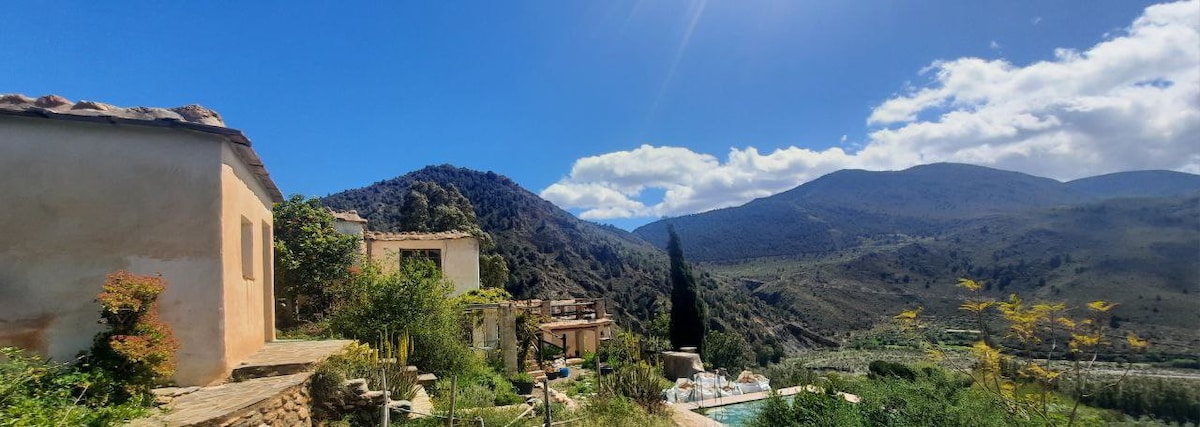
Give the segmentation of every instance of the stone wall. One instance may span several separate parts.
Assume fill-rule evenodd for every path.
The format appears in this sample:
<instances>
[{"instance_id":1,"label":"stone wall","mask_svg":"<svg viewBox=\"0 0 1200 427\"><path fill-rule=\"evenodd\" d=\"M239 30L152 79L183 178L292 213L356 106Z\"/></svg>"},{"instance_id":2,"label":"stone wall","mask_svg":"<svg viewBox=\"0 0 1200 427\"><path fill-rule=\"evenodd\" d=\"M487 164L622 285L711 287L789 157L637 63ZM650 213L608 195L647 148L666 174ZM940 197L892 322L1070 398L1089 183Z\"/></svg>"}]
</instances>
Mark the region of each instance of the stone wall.
<instances>
[{"instance_id":1,"label":"stone wall","mask_svg":"<svg viewBox=\"0 0 1200 427\"><path fill-rule=\"evenodd\" d=\"M223 427L258 427L262 425L275 426L312 426L311 413L310 380L306 380L300 384L284 390L277 396L258 405L247 408L239 413L232 414L228 421L219 425Z\"/></svg>"},{"instance_id":2,"label":"stone wall","mask_svg":"<svg viewBox=\"0 0 1200 427\"><path fill-rule=\"evenodd\" d=\"M128 427L213 427L312 426L312 401L310 395L311 371L297 374L254 379L201 388L171 389L158 389L154 392L166 409L148 417L132 421Z\"/></svg>"}]
</instances>

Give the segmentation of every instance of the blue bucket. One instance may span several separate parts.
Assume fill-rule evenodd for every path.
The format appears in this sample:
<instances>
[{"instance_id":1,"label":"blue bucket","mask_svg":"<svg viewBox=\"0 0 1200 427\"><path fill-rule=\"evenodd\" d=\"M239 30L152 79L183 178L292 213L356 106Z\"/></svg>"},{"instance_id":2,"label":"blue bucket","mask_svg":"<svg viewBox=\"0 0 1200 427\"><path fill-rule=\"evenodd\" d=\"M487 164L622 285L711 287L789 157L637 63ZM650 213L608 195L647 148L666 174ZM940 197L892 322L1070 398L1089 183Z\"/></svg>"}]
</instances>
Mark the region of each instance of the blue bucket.
<instances>
[{"instance_id":1,"label":"blue bucket","mask_svg":"<svg viewBox=\"0 0 1200 427\"><path fill-rule=\"evenodd\" d=\"M560 375L561 378L566 378L568 377L570 372L570 368L568 367L563 367L559 369Z\"/></svg>"}]
</instances>

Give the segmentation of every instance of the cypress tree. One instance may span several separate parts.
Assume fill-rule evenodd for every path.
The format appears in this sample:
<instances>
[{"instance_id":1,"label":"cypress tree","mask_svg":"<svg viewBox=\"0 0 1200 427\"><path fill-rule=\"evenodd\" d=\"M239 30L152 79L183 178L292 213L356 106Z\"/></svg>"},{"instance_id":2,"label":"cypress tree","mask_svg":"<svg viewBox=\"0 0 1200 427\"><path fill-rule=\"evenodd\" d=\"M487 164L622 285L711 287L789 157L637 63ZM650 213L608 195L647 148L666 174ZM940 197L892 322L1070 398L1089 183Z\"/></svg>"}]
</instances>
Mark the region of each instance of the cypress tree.
<instances>
[{"instance_id":1,"label":"cypress tree","mask_svg":"<svg viewBox=\"0 0 1200 427\"><path fill-rule=\"evenodd\" d=\"M702 301L699 297L697 283L689 265L685 261L679 238L673 226L669 226L668 230L669 234L668 251L670 262L670 279L672 286L672 291L671 295L672 307L670 314L670 337L672 345L676 349L687 346L693 346L699 348L703 343L707 322L705 318L705 310Z\"/></svg>"}]
</instances>

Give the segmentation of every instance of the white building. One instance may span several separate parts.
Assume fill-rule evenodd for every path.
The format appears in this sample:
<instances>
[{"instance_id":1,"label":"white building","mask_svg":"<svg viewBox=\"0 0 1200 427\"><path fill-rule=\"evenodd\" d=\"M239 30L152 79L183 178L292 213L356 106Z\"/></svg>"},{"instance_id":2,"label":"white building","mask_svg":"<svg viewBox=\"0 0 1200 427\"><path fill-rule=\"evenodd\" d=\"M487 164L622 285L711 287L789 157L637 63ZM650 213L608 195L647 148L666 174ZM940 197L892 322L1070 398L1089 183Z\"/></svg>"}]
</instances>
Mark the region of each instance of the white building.
<instances>
[{"instance_id":1,"label":"white building","mask_svg":"<svg viewBox=\"0 0 1200 427\"><path fill-rule=\"evenodd\" d=\"M366 254L369 259L379 262L385 271L396 271L404 260L413 257L431 260L440 267L445 278L454 283L453 295L459 295L471 290L480 288L479 241L469 233L453 231L451 232L419 233L391 233L369 232L365 234Z\"/></svg>"}]
</instances>

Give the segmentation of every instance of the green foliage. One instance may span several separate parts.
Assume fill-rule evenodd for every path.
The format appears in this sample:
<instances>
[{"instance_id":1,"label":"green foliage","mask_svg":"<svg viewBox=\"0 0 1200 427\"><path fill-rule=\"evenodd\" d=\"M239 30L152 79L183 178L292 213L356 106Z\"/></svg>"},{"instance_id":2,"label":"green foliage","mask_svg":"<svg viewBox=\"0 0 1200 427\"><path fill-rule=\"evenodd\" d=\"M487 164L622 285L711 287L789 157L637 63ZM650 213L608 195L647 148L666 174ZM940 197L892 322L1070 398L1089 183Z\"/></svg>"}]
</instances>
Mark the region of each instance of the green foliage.
<instances>
[{"instance_id":1,"label":"green foliage","mask_svg":"<svg viewBox=\"0 0 1200 427\"><path fill-rule=\"evenodd\" d=\"M579 413L573 414L581 418L578 425L588 427L667 427L672 426L669 415L661 412L655 413L650 413L630 399L622 396L616 396L602 397L598 396L587 402Z\"/></svg>"},{"instance_id":2,"label":"green foliage","mask_svg":"<svg viewBox=\"0 0 1200 427\"><path fill-rule=\"evenodd\" d=\"M123 388L117 377L101 369L84 370L65 364L51 362L39 357L28 355L18 348L6 347L0 349L0 426L47 426L51 425L78 426L103 426L116 425L145 414L147 400L138 398L117 403L119 393L123 393Z\"/></svg>"},{"instance_id":3,"label":"green foliage","mask_svg":"<svg viewBox=\"0 0 1200 427\"><path fill-rule=\"evenodd\" d=\"M524 372L526 368L525 364L528 357L529 352L535 346L536 340L541 337L541 331L540 327L544 317L538 313L530 311L521 311L515 317L515 336L518 345L517 352L517 367L519 372Z\"/></svg>"},{"instance_id":4,"label":"green foliage","mask_svg":"<svg viewBox=\"0 0 1200 427\"><path fill-rule=\"evenodd\" d=\"M349 190L323 198L327 206L342 210L354 209L371 222L367 225L374 231L402 231L403 213L401 207L412 183L419 181L435 182L444 187L454 186L471 202L480 225L497 243L490 253L502 255L510 271L505 288L519 299L546 297L551 292L579 297L610 297L609 312L622 327L641 332L658 312L667 312L670 286L667 281L669 264L665 253L624 230L581 220L543 200L502 175L442 165L428 167L360 189ZM771 307L742 288L723 280L710 282L715 287L700 294L711 308L712 317L725 325L724 329L741 332L752 344L769 334L761 325L783 323L782 311Z\"/></svg>"},{"instance_id":5,"label":"green foliage","mask_svg":"<svg viewBox=\"0 0 1200 427\"><path fill-rule=\"evenodd\" d=\"M587 374L589 375L577 375L564 382L556 384L552 383L552 387L562 390L570 397L575 398L588 398L597 393L598 389L597 379L596 375Z\"/></svg>"},{"instance_id":6,"label":"green foliage","mask_svg":"<svg viewBox=\"0 0 1200 427\"><path fill-rule=\"evenodd\" d=\"M611 339L602 342L596 354L596 360L606 363L614 369L619 369L620 367L633 364L641 360L641 354L640 341L637 335L628 331L622 331Z\"/></svg>"},{"instance_id":7,"label":"green foliage","mask_svg":"<svg viewBox=\"0 0 1200 427\"><path fill-rule=\"evenodd\" d=\"M874 379L892 377L904 379L911 381L915 380L917 374L905 364L879 360L869 363L869 376Z\"/></svg>"},{"instance_id":8,"label":"green foliage","mask_svg":"<svg viewBox=\"0 0 1200 427\"><path fill-rule=\"evenodd\" d=\"M770 379L772 387L778 389L801 385L809 385L816 384L821 377L819 373L811 369L804 367L803 362L799 359L788 359L776 364L769 365L762 373L765 376Z\"/></svg>"},{"instance_id":9,"label":"green foliage","mask_svg":"<svg viewBox=\"0 0 1200 427\"><path fill-rule=\"evenodd\" d=\"M838 397L828 395L821 393L809 393L805 392L794 395L792 403L785 400L773 391L758 415L749 425L757 427L796 426L866 426L861 416L854 405Z\"/></svg>"},{"instance_id":10,"label":"green foliage","mask_svg":"<svg viewBox=\"0 0 1200 427\"><path fill-rule=\"evenodd\" d=\"M708 333L705 337L702 355L704 362L716 368L724 368L736 372L740 371L748 365L749 357L748 353L749 345L741 336L731 333L716 331Z\"/></svg>"},{"instance_id":11,"label":"green foliage","mask_svg":"<svg viewBox=\"0 0 1200 427\"><path fill-rule=\"evenodd\" d=\"M664 379L660 368L642 362L634 364L627 364L617 369L611 374L602 376L599 385L599 395L603 398L610 398L623 397L632 401L651 414L658 413L663 410L662 390L668 387L669 383Z\"/></svg>"},{"instance_id":12,"label":"green foliage","mask_svg":"<svg viewBox=\"0 0 1200 427\"><path fill-rule=\"evenodd\" d=\"M415 393L418 373L404 369L406 365L404 352L395 352L393 344L383 344L376 350L365 344L357 343L351 345L344 351L328 358L316 367L310 383L310 391L313 398L314 416L320 420L335 420L347 418L358 421L374 421L378 416L378 410L361 410L357 412L346 412L347 403L357 400L343 386L344 381L352 379L366 379L370 390L382 390L385 383L391 400L411 400ZM398 342L403 343L402 337Z\"/></svg>"},{"instance_id":13,"label":"green foliage","mask_svg":"<svg viewBox=\"0 0 1200 427\"><path fill-rule=\"evenodd\" d=\"M273 212L275 284L281 295L288 299L294 320L309 319L326 311L332 303L331 296L326 291L331 285L348 279L351 268L359 257L360 237L339 233L334 226L336 220L317 198L306 198L293 194L289 199L274 206Z\"/></svg>"},{"instance_id":14,"label":"green foliage","mask_svg":"<svg viewBox=\"0 0 1200 427\"><path fill-rule=\"evenodd\" d=\"M1131 376L1114 385L1111 381L1089 381L1084 384L1077 384L1074 379L1065 379L1058 389L1062 392L1070 394L1084 403L1095 407L1118 410L1133 417L1150 417L1162 421L1183 424L1189 423L1200 424L1200 380L1185 378L1168 378Z\"/></svg>"},{"instance_id":15,"label":"green foliage","mask_svg":"<svg viewBox=\"0 0 1200 427\"><path fill-rule=\"evenodd\" d=\"M688 346L702 347L707 324L703 301L700 297L695 278L684 257L679 237L672 226L668 231L669 237L667 248L670 261L670 281L672 286L671 299L672 307L670 317L670 337L673 346L677 348Z\"/></svg>"},{"instance_id":16,"label":"green foliage","mask_svg":"<svg viewBox=\"0 0 1200 427\"><path fill-rule=\"evenodd\" d=\"M492 288L503 289L509 280L509 270L508 263L501 254L480 254L480 282L482 288Z\"/></svg>"},{"instance_id":17,"label":"green foliage","mask_svg":"<svg viewBox=\"0 0 1200 427\"><path fill-rule=\"evenodd\" d=\"M422 181L418 180L411 183L404 201L400 209L401 218L399 226L400 231L419 232L434 232L457 231L467 232L479 239L481 248L486 249L493 247L494 243L490 235L482 230L478 222L474 208L469 199L462 195L458 188L452 184L444 186L432 181Z\"/></svg>"},{"instance_id":18,"label":"green foliage","mask_svg":"<svg viewBox=\"0 0 1200 427\"><path fill-rule=\"evenodd\" d=\"M455 303L460 305L477 304L487 304L500 302L513 299L508 292L501 288L482 288L480 289L473 289L461 295L455 297Z\"/></svg>"},{"instance_id":19,"label":"green foliage","mask_svg":"<svg viewBox=\"0 0 1200 427\"><path fill-rule=\"evenodd\" d=\"M1006 405L979 387L973 387L969 377L931 366L915 368L905 366L914 375L912 380L892 376L860 377L824 377L812 382L819 384L818 392L802 392L795 395L791 403L778 396L771 396L751 425L759 426L821 425L828 426L984 426L1039 425L1039 421L1031 420L1019 413L1008 411ZM861 403L852 403L837 392L850 393L859 397ZM1087 422L1095 422L1097 418L1089 418Z\"/></svg>"},{"instance_id":20,"label":"green foliage","mask_svg":"<svg viewBox=\"0 0 1200 427\"><path fill-rule=\"evenodd\" d=\"M457 377L458 393L457 408L486 407L494 405L510 405L524 402L523 398L515 393L513 385L503 374L484 366L478 366L470 371ZM436 398L434 402L436 408L440 410L448 410L453 382L450 378L440 378L433 387L427 390ZM470 403L464 403L463 399L468 399ZM528 379L532 383L532 376Z\"/></svg>"},{"instance_id":21,"label":"green foliage","mask_svg":"<svg viewBox=\"0 0 1200 427\"><path fill-rule=\"evenodd\" d=\"M333 331L346 337L368 342L377 340L387 332L410 335L414 349L409 361L422 369L444 376L465 372L479 362L467 345L462 333L462 313L450 297L451 285L442 278L440 270L431 262L420 260L404 263L397 272L383 274L377 265L368 262L348 283L333 290L337 301L332 310L330 326Z\"/></svg>"},{"instance_id":22,"label":"green foliage","mask_svg":"<svg viewBox=\"0 0 1200 427\"><path fill-rule=\"evenodd\" d=\"M513 383L527 384L533 382L533 377L526 372L518 372L508 376L508 380Z\"/></svg>"},{"instance_id":23,"label":"green foliage","mask_svg":"<svg viewBox=\"0 0 1200 427\"><path fill-rule=\"evenodd\" d=\"M599 360L598 353L590 352L584 352L582 356L583 362L581 368L594 370L598 369L597 362ZM603 348L604 343L600 344Z\"/></svg>"},{"instance_id":24,"label":"green foliage","mask_svg":"<svg viewBox=\"0 0 1200 427\"><path fill-rule=\"evenodd\" d=\"M670 311L666 309L657 312L647 330L647 335L651 337L656 337L669 340L671 336L670 333L671 318Z\"/></svg>"},{"instance_id":25,"label":"green foliage","mask_svg":"<svg viewBox=\"0 0 1200 427\"><path fill-rule=\"evenodd\" d=\"M175 353L179 346L170 327L161 321L158 314L157 297L166 289L166 282L159 276L138 276L122 270L108 275L102 291L97 298L102 308L101 317L108 329L95 337L90 355L85 362L92 368L120 374L122 391L119 401L147 395L151 387L174 374L176 365Z\"/></svg>"}]
</instances>

